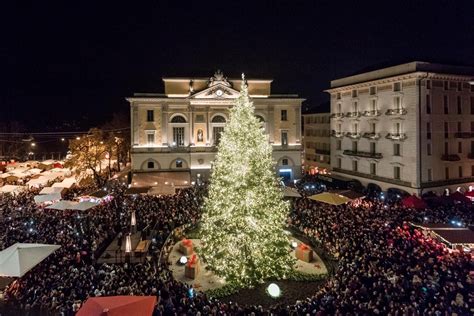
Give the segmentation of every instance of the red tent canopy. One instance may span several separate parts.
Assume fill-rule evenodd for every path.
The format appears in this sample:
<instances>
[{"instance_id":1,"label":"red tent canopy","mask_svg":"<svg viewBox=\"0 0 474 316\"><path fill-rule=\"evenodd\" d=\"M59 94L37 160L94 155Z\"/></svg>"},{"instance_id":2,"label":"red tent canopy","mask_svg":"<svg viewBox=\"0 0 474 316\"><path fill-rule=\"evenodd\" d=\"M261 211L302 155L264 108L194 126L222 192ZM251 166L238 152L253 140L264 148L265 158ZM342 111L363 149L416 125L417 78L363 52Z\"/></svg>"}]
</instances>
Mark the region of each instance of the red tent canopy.
<instances>
[{"instance_id":1,"label":"red tent canopy","mask_svg":"<svg viewBox=\"0 0 474 316\"><path fill-rule=\"evenodd\" d=\"M453 193L448 197L455 201L463 202L467 203L471 203L471 200L464 195L458 191L457 191Z\"/></svg>"},{"instance_id":2,"label":"red tent canopy","mask_svg":"<svg viewBox=\"0 0 474 316\"><path fill-rule=\"evenodd\" d=\"M85 302L76 315L77 316L151 316L155 306L157 298L154 296L111 296L109 297L91 297Z\"/></svg>"},{"instance_id":3,"label":"red tent canopy","mask_svg":"<svg viewBox=\"0 0 474 316\"><path fill-rule=\"evenodd\" d=\"M402 205L409 208L422 209L426 208L427 207L425 202L417 197L413 195L408 197L407 197L402 200Z\"/></svg>"}]
</instances>

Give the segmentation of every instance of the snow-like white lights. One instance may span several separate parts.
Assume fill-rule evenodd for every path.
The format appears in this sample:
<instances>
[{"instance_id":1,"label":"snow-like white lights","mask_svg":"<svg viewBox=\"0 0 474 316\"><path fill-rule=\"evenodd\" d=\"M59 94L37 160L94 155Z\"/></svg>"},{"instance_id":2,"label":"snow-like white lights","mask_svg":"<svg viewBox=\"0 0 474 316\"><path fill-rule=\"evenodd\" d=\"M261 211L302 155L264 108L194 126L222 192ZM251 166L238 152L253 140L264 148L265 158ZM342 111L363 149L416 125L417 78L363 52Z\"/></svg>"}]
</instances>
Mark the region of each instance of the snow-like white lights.
<instances>
[{"instance_id":1,"label":"snow-like white lights","mask_svg":"<svg viewBox=\"0 0 474 316\"><path fill-rule=\"evenodd\" d=\"M278 285L274 283L271 283L267 288L267 293L273 298L277 298L281 295L281 291Z\"/></svg>"},{"instance_id":2,"label":"snow-like white lights","mask_svg":"<svg viewBox=\"0 0 474 316\"><path fill-rule=\"evenodd\" d=\"M187 257L186 256L182 256L181 258L180 256L179 262L180 264L185 265L188 261Z\"/></svg>"}]
</instances>

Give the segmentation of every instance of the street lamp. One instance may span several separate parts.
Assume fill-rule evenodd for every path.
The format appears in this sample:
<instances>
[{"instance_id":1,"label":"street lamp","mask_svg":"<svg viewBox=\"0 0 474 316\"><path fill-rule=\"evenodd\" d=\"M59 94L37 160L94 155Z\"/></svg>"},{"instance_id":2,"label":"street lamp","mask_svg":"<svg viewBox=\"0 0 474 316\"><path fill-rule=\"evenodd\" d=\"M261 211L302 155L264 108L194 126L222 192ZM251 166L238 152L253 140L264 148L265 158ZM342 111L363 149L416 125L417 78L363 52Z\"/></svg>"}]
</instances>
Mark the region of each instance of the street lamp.
<instances>
[{"instance_id":1,"label":"street lamp","mask_svg":"<svg viewBox=\"0 0 474 316\"><path fill-rule=\"evenodd\" d=\"M36 145L37 144L33 142L32 144L31 142L31 147L35 147Z\"/></svg>"}]
</instances>

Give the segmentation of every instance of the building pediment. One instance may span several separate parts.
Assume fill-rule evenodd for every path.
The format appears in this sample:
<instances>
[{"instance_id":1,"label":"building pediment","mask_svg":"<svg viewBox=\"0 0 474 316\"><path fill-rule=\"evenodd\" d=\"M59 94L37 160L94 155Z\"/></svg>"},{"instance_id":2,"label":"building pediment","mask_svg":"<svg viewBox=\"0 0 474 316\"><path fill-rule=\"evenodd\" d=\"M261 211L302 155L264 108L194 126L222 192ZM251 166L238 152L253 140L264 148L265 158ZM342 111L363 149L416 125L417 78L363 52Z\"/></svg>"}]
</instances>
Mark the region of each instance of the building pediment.
<instances>
[{"instance_id":1,"label":"building pediment","mask_svg":"<svg viewBox=\"0 0 474 316\"><path fill-rule=\"evenodd\" d=\"M198 92L194 94L189 97L191 99L232 99L237 98L240 94L240 92L223 83L217 83L212 85L208 88L204 90Z\"/></svg>"}]
</instances>

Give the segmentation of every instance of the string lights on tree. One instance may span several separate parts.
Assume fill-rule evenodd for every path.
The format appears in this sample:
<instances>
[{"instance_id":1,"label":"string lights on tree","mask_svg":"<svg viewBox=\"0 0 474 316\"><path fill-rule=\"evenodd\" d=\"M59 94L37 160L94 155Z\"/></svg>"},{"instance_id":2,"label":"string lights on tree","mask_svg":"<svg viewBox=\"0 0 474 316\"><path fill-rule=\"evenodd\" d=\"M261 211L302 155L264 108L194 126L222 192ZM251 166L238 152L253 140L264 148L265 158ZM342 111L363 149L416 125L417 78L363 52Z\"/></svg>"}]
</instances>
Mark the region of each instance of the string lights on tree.
<instances>
[{"instance_id":1,"label":"string lights on tree","mask_svg":"<svg viewBox=\"0 0 474 316\"><path fill-rule=\"evenodd\" d=\"M230 118L222 134L210 181L209 195L204 204L201 237L203 244L199 251L210 269L229 283L240 286L252 286L270 278L279 279L287 277L292 269L295 261L288 251L288 240L284 231L284 223L289 210L289 204L283 200L283 195L274 172L274 162L272 158L272 149L267 136L264 132L262 124L255 115L253 103L249 99L248 88L243 75L241 92L230 112Z\"/></svg>"}]
</instances>

